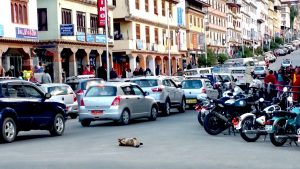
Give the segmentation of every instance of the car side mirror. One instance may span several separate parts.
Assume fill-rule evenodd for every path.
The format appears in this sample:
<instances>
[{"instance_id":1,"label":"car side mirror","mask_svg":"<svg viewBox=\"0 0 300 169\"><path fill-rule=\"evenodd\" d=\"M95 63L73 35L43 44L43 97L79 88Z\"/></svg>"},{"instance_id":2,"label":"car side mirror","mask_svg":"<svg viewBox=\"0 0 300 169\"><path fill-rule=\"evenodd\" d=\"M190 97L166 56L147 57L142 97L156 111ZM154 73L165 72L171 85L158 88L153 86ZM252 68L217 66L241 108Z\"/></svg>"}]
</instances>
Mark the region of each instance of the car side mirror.
<instances>
[{"instance_id":1,"label":"car side mirror","mask_svg":"<svg viewBox=\"0 0 300 169\"><path fill-rule=\"evenodd\" d=\"M182 88L182 85L180 84L177 85L178 88Z\"/></svg>"},{"instance_id":2,"label":"car side mirror","mask_svg":"<svg viewBox=\"0 0 300 169\"><path fill-rule=\"evenodd\" d=\"M144 92L144 96L147 96L151 93L148 92Z\"/></svg>"},{"instance_id":3,"label":"car side mirror","mask_svg":"<svg viewBox=\"0 0 300 169\"><path fill-rule=\"evenodd\" d=\"M46 99L50 99L51 98L51 94L50 93L46 93L44 97Z\"/></svg>"}]
</instances>

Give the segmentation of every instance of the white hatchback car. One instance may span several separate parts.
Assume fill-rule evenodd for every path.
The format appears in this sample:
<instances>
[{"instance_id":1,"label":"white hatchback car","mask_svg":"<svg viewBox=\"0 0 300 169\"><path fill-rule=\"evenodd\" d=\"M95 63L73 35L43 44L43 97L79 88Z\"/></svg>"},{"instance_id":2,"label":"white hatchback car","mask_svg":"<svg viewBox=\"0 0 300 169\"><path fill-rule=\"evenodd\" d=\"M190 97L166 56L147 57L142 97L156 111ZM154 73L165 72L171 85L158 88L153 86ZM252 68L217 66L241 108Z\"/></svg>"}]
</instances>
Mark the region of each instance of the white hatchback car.
<instances>
[{"instance_id":1,"label":"white hatchback car","mask_svg":"<svg viewBox=\"0 0 300 169\"><path fill-rule=\"evenodd\" d=\"M50 100L57 100L62 101L66 104L67 114L73 119L75 119L78 115L78 106L76 96L74 92L70 86L66 84L52 83L48 83L50 84L42 84L40 87L44 92L52 94Z\"/></svg>"}]
</instances>

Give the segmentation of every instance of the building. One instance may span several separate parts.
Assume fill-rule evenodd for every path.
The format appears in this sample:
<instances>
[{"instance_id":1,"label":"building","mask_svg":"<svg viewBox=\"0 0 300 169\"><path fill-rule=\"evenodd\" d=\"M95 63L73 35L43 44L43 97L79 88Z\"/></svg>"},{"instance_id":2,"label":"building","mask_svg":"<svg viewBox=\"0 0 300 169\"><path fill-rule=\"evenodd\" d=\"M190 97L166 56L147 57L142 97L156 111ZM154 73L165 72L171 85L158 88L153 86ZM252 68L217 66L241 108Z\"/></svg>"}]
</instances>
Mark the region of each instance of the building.
<instances>
[{"instance_id":1,"label":"building","mask_svg":"<svg viewBox=\"0 0 300 169\"><path fill-rule=\"evenodd\" d=\"M241 37L242 30L241 27L242 26L241 23L242 20L241 15L241 4L239 1L233 0L228 0L227 3L228 8L227 13L227 52L230 57L236 57L239 53L240 48L242 44Z\"/></svg>"},{"instance_id":2,"label":"building","mask_svg":"<svg viewBox=\"0 0 300 169\"><path fill-rule=\"evenodd\" d=\"M226 12L227 14L226 0L208 0L208 4L210 4L210 6L208 9L208 23L207 27L208 31L206 39L207 39L207 42L208 48L212 49L215 53L225 53L226 51L226 45L227 23L227 17ZM240 24L236 26L240 27Z\"/></svg>"},{"instance_id":3,"label":"building","mask_svg":"<svg viewBox=\"0 0 300 169\"><path fill-rule=\"evenodd\" d=\"M36 47L35 51L37 56L35 63L41 62L44 66L50 70L50 74L53 78L55 82L63 82L66 77L73 76L81 74L85 66L88 64L95 70L102 64L106 67L105 35L105 28L99 28L97 22L98 18L97 13L97 0L50 0L37 0L37 4L39 39L39 43ZM112 11L115 7L112 0L108 0L108 5L109 9L108 16L109 29L108 32L110 47L113 45L113 13Z\"/></svg>"},{"instance_id":4,"label":"building","mask_svg":"<svg viewBox=\"0 0 300 169\"><path fill-rule=\"evenodd\" d=\"M264 46L268 41L268 32L267 28L268 22L268 1L266 0L257 0L256 7L257 5L257 33L258 31L257 38L259 43L257 44L260 46L263 48L264 48Z\"/></svg>"},{"instance_id":5,"label":"building","mask_svg":"<svg viewBox=\"0 0 300 169\"><path fill-rule=\"evenodd\" d=\"M12 64L14 66L13 75L16 76L20 71L25 70L31 70L33 66L33 58L34 54L33 51L33 47L37 44L38 40L37 23L37 14L36 12L37 4L36 0L1 0L0 10L5 16L0 17L0 64L7 72Z\"/></svg>"},{"instance_id":6,"label":"building","mask_svg":"<svg viewBox=\"0 0 300 169\"><path fill-rule=\"evenodd\" d=\"M211 5L202 0L186 0L186 17L187 25L186 23L187 38L186 36L187 48L188 51L187 56L187 64L196 65L197 65L197 59L200 54L205 52L205 32L204 19L207 12L207 8Z\"/></svg>"},{"instance_id":7,"label":"building","mask_svg":"<svg viewBox=\"0 0 300 169\"><path fill-rule=\"evenodd\" d=\"M274 33L275 37L280 37L281 29L281 7L282 3L281 5L281 0L274 0L274 24L273 22L274 26Z\"/></svg>"},{"instance_id":8,"label":"building","mask_svg":"<svg viewBox=\"0 0 300 169\"><path fill-rule=\"evenodd\" d=\"M114 30L117 37L115 37L115 44L113 50L113 57L121 60L116 66L120 69L129 68L133 71L140 68L144 69L149 68L153 74L164 74L168 75L176 72L178 68L183 68L184 64L186 64L186 44L185 17L185 2L177 0L118 0L116 3L116 7L114 11Z\"/></svg>"}]
</instances>

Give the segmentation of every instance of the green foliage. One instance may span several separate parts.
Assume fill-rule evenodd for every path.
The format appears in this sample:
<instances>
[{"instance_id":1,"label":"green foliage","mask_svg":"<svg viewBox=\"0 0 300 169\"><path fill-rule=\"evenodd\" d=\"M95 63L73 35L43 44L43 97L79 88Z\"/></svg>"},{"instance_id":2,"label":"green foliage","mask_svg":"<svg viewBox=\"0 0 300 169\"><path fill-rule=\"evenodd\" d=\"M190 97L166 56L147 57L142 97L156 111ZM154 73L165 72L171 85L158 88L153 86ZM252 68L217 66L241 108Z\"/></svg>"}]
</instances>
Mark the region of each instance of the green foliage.
<instances>
[{"instance_id":1,"label":"green foliage","mask_svg":"<svg viewBox=\"0 0 300 169\"><path fill-rule=\"evenodd\" d=\"M205 55L202 55L198 57L198 67L204 66L206 65L210 67L211 66L216 65L217 60L216 57L215 53L210 49L208 49L207 52L207 64L205 64L206 62Z\"/></svg>"},{"instance_id":2,"label":"green foliage","mask_svg":"<svg viewBox=\"0 0 300 169\"><path fill-rule=\"evenodd\" d=\"M223 54L219 54L218 59L219 64L224 64L225 62L228 58L228 56L226 54L222 53Z\"/></svg>"},{"instance_id":3,"label":"green foliage","mask_svg":"<svg viewBox=\"0 0 300 169\"><path fill-rule=\"evenodd\" d=\"M249 48L244 46L244 53L243 58L253 57L253 52L252 48Z\"/></svg>"},{"instance_id":4,"label":"green foliage","mask_svg":"<svg viewBox=\"0 0 300 169\"><path fill-rule=\"evenodd\" d=\"M268 46L264 46L263 50L264 52L268 52L269 51L269 47Z\"/></svg>"},{"instance_id":5,"label":"green foliage","mask_svg":"<svg viewBox=\"0 0 300 169\"><path fill-rule=\"evenodd\" d=\"M293 28L293 26L295 17L297 17L298 13L298 11L296 7L297 6L291 6L290 11L290 23L292 30Z\"/></svg>"},{"instance_id":6,"label":"green foliage","mask_svg":"<svg viewBox=\"0 0 300 169\"><path fill-rule=\"evenodd\" d=\"M206 61L205 56L203 53L202 55L198 56L198 65L199 69L200 67L204 67L206 65Z\"/></svg>"},{"instance_id":7,"label":"green foliage","mask_svg":"<svg viewBox=\"0 0 300 169\"><path fill-rule=\"evenodd\" d=\"M279 45L283 45L283 38L277 37L275 37L275 43L277 43Z\"/></svg>"},{"instance_id":8,"label":"green foliage","mask_svg":"<svg viewBox=\"0 0 300 169\"><path fill-rule=\"evenodd\" d=\"M257 55L262 55L264 51L263 52L262 46L261 48L260 46L256 48L254 52L256 56Z\"/></svg>"},{"instance_id":9,"label":"green foliage","mask_svg":"<svg viewBox=\"0 0 300 169\"><path fill-rule=\"evenodd\" d=\"M278 48L279 44L278 44L273 41L272 40L270 46L271 50L273 50L277 48Z\"/></svg>"}]
</instances>

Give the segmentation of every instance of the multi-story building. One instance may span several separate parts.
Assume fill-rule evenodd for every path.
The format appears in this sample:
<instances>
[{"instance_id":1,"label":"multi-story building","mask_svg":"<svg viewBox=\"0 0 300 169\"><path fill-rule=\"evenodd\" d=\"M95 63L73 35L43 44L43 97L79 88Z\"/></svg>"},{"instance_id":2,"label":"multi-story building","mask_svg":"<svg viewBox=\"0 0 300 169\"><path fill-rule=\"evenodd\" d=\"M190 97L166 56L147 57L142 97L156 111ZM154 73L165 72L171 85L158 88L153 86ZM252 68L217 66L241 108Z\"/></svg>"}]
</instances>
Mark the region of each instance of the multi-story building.
<instances>
[{"instance_id":1,"label":"multi-story building","mask_svg":"<svg viewBox=\"0 0 300 169\"><path fill-rule=\"evenodd\" d=\"M242 37L243 45L249 47L256 47L256 46L258 43L258 19L258 11L256 2L254 2L250 0L242 0L242 6L241 10L242 16Z\"/></svg>"},{"instance_id":2,"label":"multi-story building","mask_svg":"<svg viewBox=\"0 0 300 169\"><path fill-rule=\"evenodd\" d=\"M227 17L226 12L227 14L226 0L208 0L208 2L211 6L208 9L208 23L207 27L208 29L207 38L206 36L208 48L212 49L215 53L225 53L226 51L226 45L227 23ZM241 26L239 22L236 26L239 27Z\"/></svg>"},{"instance_id":3,"label":"multi-story building","mask_svg":"<svg viewBox=\"0 0 300 169\"><path fill-rule=\"evenodd\" d=\"M104 28L99 28L97 23L98 18L97 13L97 0L50 0L37 0L38 26L39 35L38 36L40 41L35 50L37 56L36 63L40 62L46 66L50 71L50 74L53 78L55 82L64 82L65 77L77 75L81 74L85 66L88 64L96 69L103 63L107 63L104 50L106 41ZM113 13L112 11L115 7L112 0L108 0L108 5L108 32L110 47L113 45Z\"/></svg>"},{"instance_id":4,"label":"multi-story building","mask_svg":"<svg viewBox=\"0 0 300 169\"><path fill-rule=\"evenodd\" d=\"M274 35L274 25L275 27L274 22L275 18L274 13L275 12L274 9L274 0L268 0L268 17L267 24L268 22L267 28L268 38L271 39Z\"/></svg>"},{"instance_id":5,"label":"multi-story building","mask_svg":"<svg viewBox=\"0 0 300 169\"><path fill-rule=\"evenodd\" d=\"M10 66L14 66L13 73L14 71L14 76L18 73L23 70L31 70L33 66L33 58L34 54L33 52L33 48L37 43L38 39L37 14L36 12L37 4L36 0L1 0L0 10L2 14L0 18L0 64L6 71L9 70Z\"/></svg>"},{"instance_id":6,"label":"multi-story building","mask_svg":"<svg viewBox=\"0 0 300 169\"><path fill-rule=\"evenodd\" d=\"M144 69L149 68L154 73L164 74L168 75L177 71L178 68L182 68L186 53L186 32L184 28L185 26L185 2L177 0L116 0L116 7L114 11L114 28L115 34L117 34L119 38L115 38L115 44L113 50L113 57L121 59L122 63L119 64L119 67L129 67L132 71L138 68L142 68ZM171 73L169 70L169 66L171 66Z\"/></svg>"},{"instance_id":7,"label":"multi-story building","mask_svg":"<svg viewBox=\"0 0 300 169\"><path fill-rule=\"evenodd\" d=\"M228 8L227 13L227 39L226 37L227 43L227 52L231 57L236 56L236 55L239 50L241 46L241 22L241 15L240 8L241 10L241 5L238 1L234 0L228 0L227 3Z\"/></svg>"},{"instance_id":8,"label":"multi-story building","mask_svg":"<svg viewBox=\"0 0 300 169\"><path fill-rule=\"evenodd\" d=\"M191 0L186 0L186 17L187 25L186 23L187 35L187 39L186 37L187 44L187 48L188 52L187 56L191 56L187 58L187 64L197 65L196 64L198 63L196 62L198 54L203 53L205 50L205 32L204 19L207 12L207 9L210 5L203 0L197 0L199 1Z\"/></svg>"},{"instance_id":9,"label":"multi-story building","mask_svg":"<svg viewBox=\"0 0 300 169\"><path fill-rule=\"evenodd\" d=\"M280 36L281 28L281 7L282 3L281 5L281 0L274 0L274 33L275 37L279 37Z\"/></svg>"},{"instance_id":10,"label":"multi-story building","mask_svg":"<svg viewBox=\"0 0 300 169\"><path fill-rule=\"evenodd\" d=\"M266 41L268 37L268 32L267 28L268 22L268 0L258 0L256 1L257 11L257 29L258 35L257 33L257 38L259 42L258 44L262 47L264 46L264 44L268 41Z\"/></svg>"}]
</instances>

